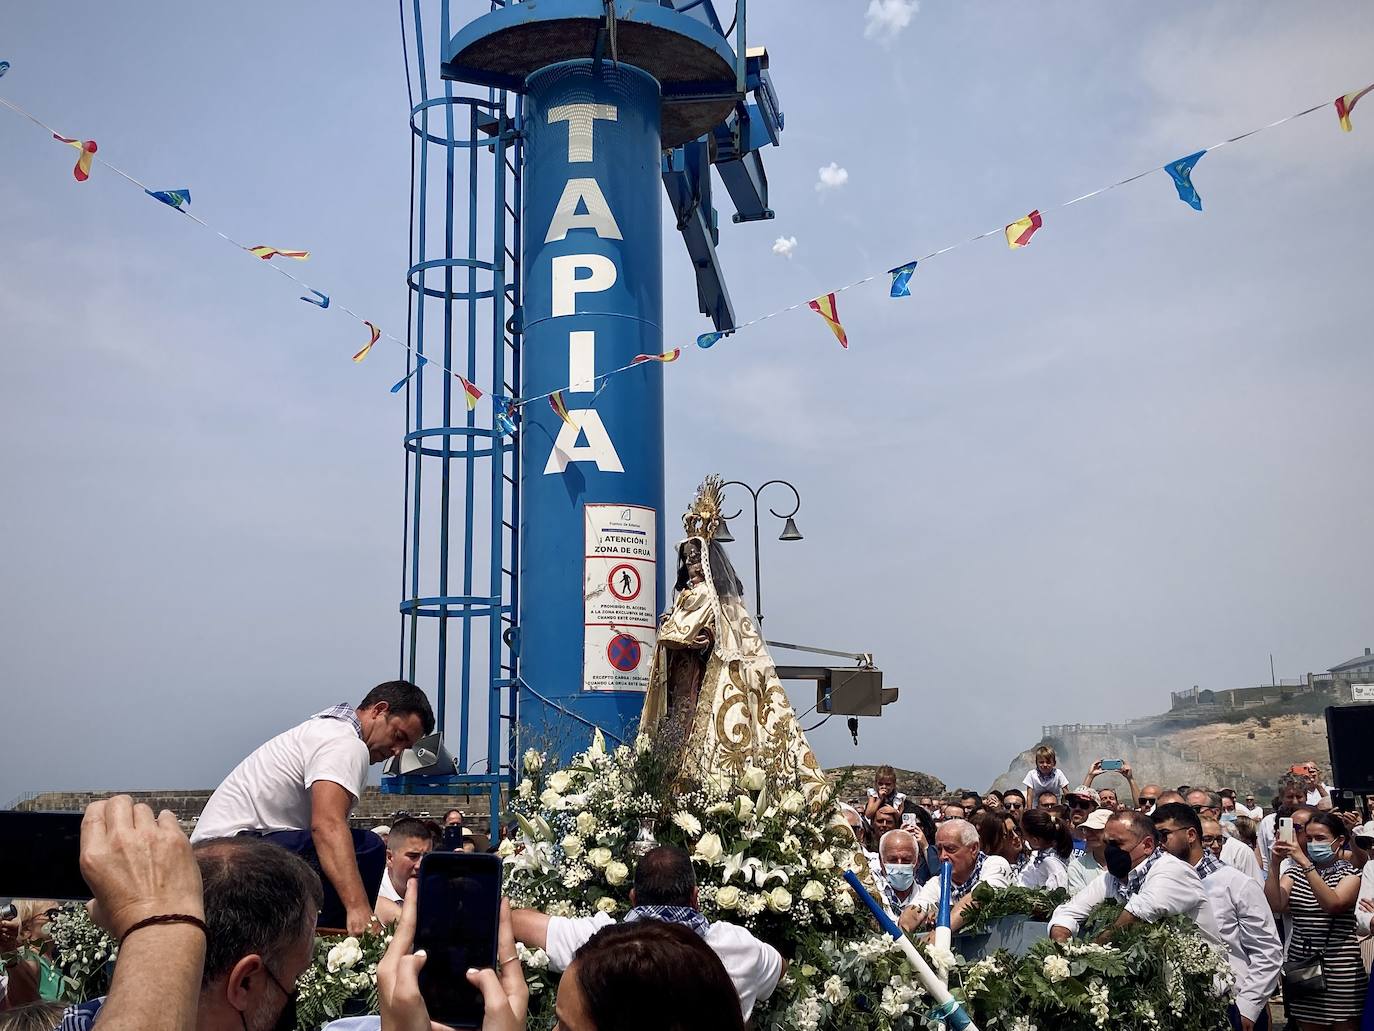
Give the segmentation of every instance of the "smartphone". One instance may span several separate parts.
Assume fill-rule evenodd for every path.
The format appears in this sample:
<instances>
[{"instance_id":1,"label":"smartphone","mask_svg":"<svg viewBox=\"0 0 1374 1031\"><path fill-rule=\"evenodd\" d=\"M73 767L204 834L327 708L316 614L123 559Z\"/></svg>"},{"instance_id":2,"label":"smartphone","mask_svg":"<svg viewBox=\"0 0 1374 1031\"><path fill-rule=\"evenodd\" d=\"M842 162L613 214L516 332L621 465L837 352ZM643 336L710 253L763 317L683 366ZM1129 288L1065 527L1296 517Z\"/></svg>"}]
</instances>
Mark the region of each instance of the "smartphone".
<instances>
[{"instance_id":1,"label":"smartphone","mask_svg":"<svg viewBox=\"0 0 1374 1031\"><path fill-rule=\"evenodd\" d=\"M480 992L466 980L467 969L497 966L497 939L501 898L502 858L487 854L452 852L431 852L422 858L418 873L418 908L415 949L427 951L428 959L419 974L419 987L432 1020L455 1028L481 1028L485 1009Z\"/></svg>"},{"instance_id":2,"label":"smartphone","mask_svg":"<svg viewBox=\"0 0 1374 1031\"><path fill-rule=\"evenodd\" d=\"M1291 817L1280 817L1277 822L1278 824L1278 840L1290 844L1296 844L1295 829Z\"/></svg>"},{"instance_id":3,"label":"smartphone","mask_svg":"<svg viewBox=\"0 0 1374 1031\"><path fill-rule=\"evenodd\" d=\"M1120 771L1124 765L1124 760L1120 759L1104 759L1101 763L1101 769L1104 771Z\"/></svg>"},{"instance_id":4,"label":"smartphone","mask_svg":"<svg viewBox=\"0 0 1374 1031\"><path fill-rule=\"evenodd\" d=\"M1306 765L1299 765L1290 766L1290 773L1299 776L1306 777L1310 775L1310 772Z\"/></svg>"},{"instance_id":5,"label":"smartphone","mask_svg":"<svg viewBox=\"0 0 1374 1031\"><path fill-rule=\"evenodd\" d=\"M83 816L79 813L26 812L0 811L0 851L5 869L3 890L11 897L62 900L89 900L93 896L80 871L80 830Z\"/></svg>"},{"instance_id":6,"label":"smartphone","mask_svg":"<svg viewBox=\"0 0 1374 1031\"><path fill-rule=\"evenodd\" d=\"M918 825L917 815L914 813L907 812L902 814L901 821L901 825L904 827L914 827Z\"/></svg>"}]
</instances>

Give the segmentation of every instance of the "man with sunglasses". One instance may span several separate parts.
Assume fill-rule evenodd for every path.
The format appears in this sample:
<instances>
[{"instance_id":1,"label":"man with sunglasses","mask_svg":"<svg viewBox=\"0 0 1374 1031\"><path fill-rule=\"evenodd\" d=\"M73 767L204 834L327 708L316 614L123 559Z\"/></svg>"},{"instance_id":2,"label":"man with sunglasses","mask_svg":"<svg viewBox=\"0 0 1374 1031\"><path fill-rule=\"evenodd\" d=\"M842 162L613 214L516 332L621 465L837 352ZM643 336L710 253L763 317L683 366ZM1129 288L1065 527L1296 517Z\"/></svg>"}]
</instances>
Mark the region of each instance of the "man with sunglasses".
<instances>
[{"instance_id":1,"label":"man with sunglasses","mask_svg":"<svg viewBox=\"0 0 1374 1031\"><path fill-rule=\"evenodd\" d=\"M1254 880L1262 889L1265 877L1253 851L1238 839L1227 837L1222 846L1221 861ZM1209 791L1205 789L1195 788L1186 796L1186 803L1198 817L1220 821L1222 813L1222 799L1219 793Z\"/></svg>"},{"instance_id":2,"label":"man with sunglasses","mask_svg":"<svg viewBox=\"0 0 1374 1031\"><path fill-rule=\"evenodd\" d=\"M1115 899L1126 907L1113 925L1097 937L1098 943L1108 942L1117 930L1138 922L1155 922L1169 915L1181 914L1190 917L1203 933L1220 942L1221 938L1202 882L1195 869L1161 849L1158 833L1152 820L1140 813L1125 811L1112 816L1103 831L1106 871L1066 903L1056 908L1049 925L1050 938L1063 942L1074 936L1090 913L1104 901Z\"/></svg>"},{"instance_id":3,"label":"man with sunglasses","mask_svg":"<svg viewBox=\"0 0 1374 1031\"><path fill-rule=\"evenodd\" d=\"M1003 796L1003 807L1009 811L1015 813L1019 813L1024 811L1026 807L1026 802L1024 794L1018 789L1013 788L1005 792Z\"/></svg>"},{"instance_id":4,"label":"man with sunglasses","mask_svg":"<svg viewBox=\"0 0 1374 1031\"><path fill-rule=\"evenodd\" d=\"M1203 844L1203 822L1191 806L1173 803L1158 807L1154 819L1163 850L1194 868L1203 882L1220 934L1227 946L1229 963L1236 977L1230 1015L1232 1026L1240 1031L1268 1031L1268 1001L1277 987L1284 951L1264 890L1245 874L1219 861ZM1213 816L1206 823L1220 828Z\"/></svg>"},{"instance_id":5,"label":"man with sunglasses","mask_svg":"<svg viewBox=\"0 0 1374 1031\"><path fill-rule=\"evenodd\" d=\"M1141 789L1137 798L1136 810L1149 816L1155 806L1162 789L1158 784L1147 784Z\"/></svg>"}]
</instances>

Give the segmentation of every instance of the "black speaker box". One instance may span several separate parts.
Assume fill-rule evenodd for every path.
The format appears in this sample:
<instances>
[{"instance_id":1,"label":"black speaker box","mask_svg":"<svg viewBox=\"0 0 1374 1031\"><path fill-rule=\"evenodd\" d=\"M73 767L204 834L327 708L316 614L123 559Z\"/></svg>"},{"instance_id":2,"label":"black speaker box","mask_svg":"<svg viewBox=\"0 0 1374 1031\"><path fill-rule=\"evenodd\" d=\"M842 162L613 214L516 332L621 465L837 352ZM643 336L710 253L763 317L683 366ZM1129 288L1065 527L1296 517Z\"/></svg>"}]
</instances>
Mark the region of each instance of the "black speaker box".
<instances>
[{"instance_id":1,"label":"black speaker box","mask_svg":"<svg viewBox=\"0 0 1374 1031\"><path fill-rule=\"evenodd\" d=\"M1332 778L1337 788L1362 794L1374 794L1374 704L1353 704L1327 707L1325 711Z\"/></svg>"}]
</instances>

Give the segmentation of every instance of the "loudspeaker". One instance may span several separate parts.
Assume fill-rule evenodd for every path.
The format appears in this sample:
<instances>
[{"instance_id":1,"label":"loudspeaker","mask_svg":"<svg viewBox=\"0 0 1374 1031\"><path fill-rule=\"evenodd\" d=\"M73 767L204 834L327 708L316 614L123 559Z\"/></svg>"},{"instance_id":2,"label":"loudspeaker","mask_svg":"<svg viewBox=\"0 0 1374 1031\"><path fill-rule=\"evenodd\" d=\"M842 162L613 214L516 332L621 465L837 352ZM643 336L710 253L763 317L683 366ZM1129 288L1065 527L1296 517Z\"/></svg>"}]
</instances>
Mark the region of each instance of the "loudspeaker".
<instances>
[{"instance_id":1,"label":"loudspeaker","mask_svg":"<svg viewBox=\"0 0 1374 1031\"><path fill-rule=\"evenodd\" d=\"M1325 711L1332 778L1337 788L1362 794L1374 793L1374 704L1353 704L1327 707Z\"/></svg>"},{"instance_id":2,"label":"loudspeaker","mask_svg":"<svg viewBox=\"0 0 1374 1031\"><path fill-rule=\"evenodd\" d=\"M418 740L415 746L390 759L383 766L383 774L388 776L401 775L451 775L455 773L456 761L443 745L441 733L434 733Z\"/></svg>"}]
</instances>

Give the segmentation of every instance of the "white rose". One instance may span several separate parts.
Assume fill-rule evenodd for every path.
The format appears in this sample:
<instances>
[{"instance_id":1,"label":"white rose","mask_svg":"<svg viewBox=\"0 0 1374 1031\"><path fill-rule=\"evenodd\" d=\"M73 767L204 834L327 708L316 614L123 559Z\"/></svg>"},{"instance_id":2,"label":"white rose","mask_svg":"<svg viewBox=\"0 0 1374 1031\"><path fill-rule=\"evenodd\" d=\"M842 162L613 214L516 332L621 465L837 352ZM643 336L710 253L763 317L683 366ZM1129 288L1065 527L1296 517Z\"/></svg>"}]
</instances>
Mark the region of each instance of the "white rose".
<instances>
[{"instance_id":1,"label":"white rose","mask_svg":"<svg viewBox=\"0 0 1374 1031\"><path fill-rule=\"evenodd\" d=\"M824 871L832 869L835 865L835 861L831 852L827 849L816 854L811 860L812 867L817 870Z\"/></svg>"},{"instance_id":2,"label":"white rose","mask_svg":"<svg viewBox=\"0 0 1374 1031\"><path fill-rule=\"evenodd\" d=\"M508 838L501 841L497 848L496 854L504 859L513 856L515 852L515 845L513 840Z\"/></svg>"},{"instance_id":3,"label":"white rose","mask_svg":"<svg viewBox=\"0 0 1374 1031\"><path fill-rule=\"evenodd\" d=\"M843 890L835 899L834 905L837 912L844 914L848 914L853 912L855 902L853 894L848 890Z\"/></svg>"},{"instance_id":4,"label":"white rose","mask_svg":"<svg viewBox=\"0 0 1374 1031\"><path fill-rule=\"evenodd\" d=\"M587 862L593 867L597 869L603 869L612 861L612 853L609 848L601 847L597 847L590 850L587 854Z\"/></svg>"},{"instance_id":5,"label":"white rose","mask_svg":"<svg viewBox=\"0 0 1374 1031\"><path fill-rule=\"evenodd\" d=\"M755 808L752 798L746 796L741 796L737 799L736 806L736 815L738 820L742 823L750 822L754 818Z\"/></svg>"},{"instance_id":6,"label":"white rose","mask_svg":"<svg viewBox=\"0 0 1374 1031\"><path fill-rule=\"evenodd\" d=\"M814 880L809 880L803 887L801 894L802 899L809 902L819 901L825 897L826 889L821 883Z\"/></svg>"},{"instance_id":7,"label":"white rose","mask_svg":"<svg viewBox=\"0 0 1374 1031\"><path fill-rule=\"evenodd\" d=\"M595 907L598 912L609 914L613 913L618 909L616 900L608 896L603 896L596 901Z\"/></svg>"},{"instance_id":8,"label":"white rose","mask_svg":"<svg viewBox=\"0 0 1374 1031\"><path fill-rule=\"evenodd\" d=\"M716 891L715 900L718 907L725 910L735 910L740 902L740 890L732 885L726 885Z\"/></svg>"},{"instance_id":9,"label":"white rose","mask_svg":"<svg viewBox=\"0 0 1374 1031\"><path fill-rule=\"evenodd\" d=\"M519 784L517 790L519 797L528 799L533 796L533 783L529 778L525 778Z\"/></svg>"},{"instance_id":10,"label":"white rose","mask_svg":"<svg viewBox=\"0 0 1374 1031\"><path fill-rule=\"evenodd\" d=\"M579 813L576 819L576 826L578 833L585 837L591 836L596 830L597 823L595 818L590 812L584 811Z\"/></svg>"},{"instance_id":11,"label":"white rose","mask_svg":"<svg viewBox=\"0 0 1374 1031\"><path fill-rule=\"evenodd\" d=\"M694 860L700 860L712 865L719 862L723 854L723 846L719 836L714 833L706 833L700 838L691 857Z\"/></svg>"},{"instance_id":12,"label":"white rose","mask_svg":"<svg viewBox=\"0 0 1374 1031\"><path fill-rule=\"evenodd\" d=\"M842 981L838 975L833 975L825 981L822 993L827 1002L837 1006L844 1002L849 994L849 989Z\"/></svg>"},{"instance_id":13,"label":"white rose","mask_svg":"<svg viewBox=\"0 0 1374 1031\"><path fill-rule=\"evenodd\" d=\"M534 773L539 771L543 765L543 759L542 755L531 748L525 752L523 759L524 768L526 772Z\"/></svg>"},{"instance_id":14,"label":"white rose","mask_svg":"<svg viewBox=\"0 0 1374 1031\"><path fill-rule=\"evenodd\" d=\"M765 771L748 763L744 768L740 781L745 789L751 791L760 791L766 784L766 775Z\"/></svg>"},{"instance_id":15,"label":"white rose","mask_svg":"<svg viewBox=\"0 0 1374 1031\"><path fill-rule=\"evenodd\" d=\"M681 829L690 835L695 836L701 833L702 827L699 820L692 814L681 810L672 817L672 822Z\"/></svg>"},{"instance_id":16,"label":"white rose","mask_svg":"<svg viewBox=\"0 0 1374 1031\"><path fill-rule=\"evenodd\" d=\"M332 947L327 957L327 968L331 973L343 970L350 970L356 963L362 959L362 952L357 939L351 936Z\"/></svg>"},{"instance_id":17,"label":"white rose","mask_svg":"<svg viewBox=\"0 0 1374 1031\"><path fill-rule=\"evenodd\" d=\"M571 859L576 859L584 853L584 843L582 839L574 834L569 834L563 838L560 844L566 856Z\"/></svg>"},{"instance_id":18,"label":"white rose","mask_svg":"<svg viewBox=\"0 0 1374 1031\"><path fill-rule=\"evenodd\" d=\"M794 790L788 790L782 797L779 803L784 812L791 814L796 814L801 812L805 805L805 797L801 792Z\"/></svg>"},{"instance_id":19,"label":"white rose","mask_svg":"<svg viewBox=\"0 0 1374 1031\"><path fill-rule=\"evenodd\" d=\"M557 810L561 810L566 807L566 802L561 794L551 788L544 791L540 796L540 804L548 809Z\"/></svg>"},{"instance_id":20,"label":"white rose","mask_svg":"<svg viewBox=\"0 0 1374 1031\"><path fill-rule=\"evenodd\" d=\"M1049 955L1044 958L1042 966L1044 974L1051 983L1057 983L1070 976L1070 965L1064 957L1057 955Z\"/></svg>"},{"instance_id":21,"label":"white rose","mask_svg":"<svg viewBox=\"0 0 1374 1031\"><path fill-rule=\"evenodd\" d=\"M559 770L548 776L547 783L550 788L560 794L565 794L572 785L572 775L565 770Z\"/></svg>"},{"instance_id":22,"label":"white rose","mask_svg":"<svg viewBox=\"0 0 1374 1031\"><path fill-rule=\"evenodd\" d=\"M629 869L624 863L617 861L611 861L605 868L605 877L608 883L613 886L618 886L624 883L629 877Z\"/></svg>"},{"instance_id":23,"label":"white rose","mask_svg":"<svg viewBox=\"0 0 1374 1031\"><path fill-rule=\"evenodd\" d=\"M767 907L776 912L784 912L790 909L793 900L791 895L785 887L780 885L765 894Z\"/></svg>"}]
</instances>

